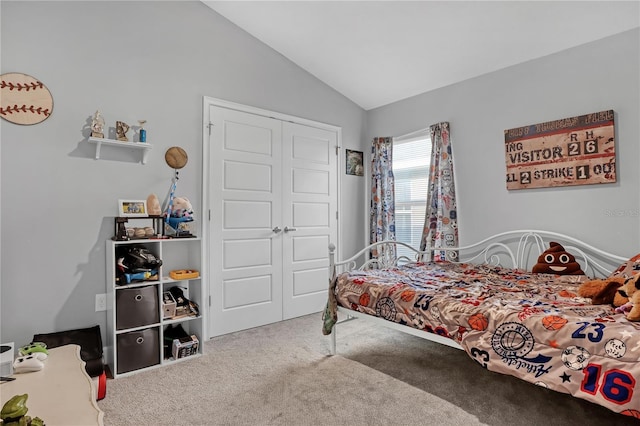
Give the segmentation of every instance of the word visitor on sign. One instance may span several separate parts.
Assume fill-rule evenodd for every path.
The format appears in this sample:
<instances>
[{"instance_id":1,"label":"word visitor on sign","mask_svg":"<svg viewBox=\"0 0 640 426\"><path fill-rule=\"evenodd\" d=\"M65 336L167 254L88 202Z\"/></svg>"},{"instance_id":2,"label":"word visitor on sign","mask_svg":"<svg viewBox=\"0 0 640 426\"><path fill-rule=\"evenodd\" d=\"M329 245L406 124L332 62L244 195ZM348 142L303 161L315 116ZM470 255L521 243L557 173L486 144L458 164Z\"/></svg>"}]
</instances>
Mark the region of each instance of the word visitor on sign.
<instances>
[{"instance_id":1,"label":"word visitor on sign","mask_svg":"<svg viewBox=\"0 0 640 426\"><path fill-rule=\"evenodd\" d=\"M505 130L506 189L518 189L563 186L616 182L614 119L613 111L611 110L513 129Z\"/></svg>"}]
</instances>

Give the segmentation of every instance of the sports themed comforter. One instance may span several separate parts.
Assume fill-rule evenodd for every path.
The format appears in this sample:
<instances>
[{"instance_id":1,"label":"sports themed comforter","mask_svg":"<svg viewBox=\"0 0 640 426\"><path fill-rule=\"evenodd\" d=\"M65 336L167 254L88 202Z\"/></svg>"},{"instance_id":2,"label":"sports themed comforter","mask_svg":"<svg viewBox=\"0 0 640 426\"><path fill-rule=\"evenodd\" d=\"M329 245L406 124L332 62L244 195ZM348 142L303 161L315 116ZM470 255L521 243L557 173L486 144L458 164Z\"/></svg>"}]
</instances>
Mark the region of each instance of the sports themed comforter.
<instances>
[{"instance_id":1,"label":"sports themed comforter","mask_svg":"<svg viewBox=\"0 0 640 426\"><path fill-rule=\"evenodd\" d=\"M399 268L380 270L354 271L338 275L332 283L336 290L330 292L330 307L333 296L338 305L453 339L476 361L489 370L512 375L535 384L591 401L625 415L640 417L640 331L640 323L627 321L623 314L615 314L612 307L605 305L591 305L589 300L577 296L577 290L583 277L533 274L518 270L485 265L457 264L442 262L408 264Z\"/></svg>"}]
</instances>

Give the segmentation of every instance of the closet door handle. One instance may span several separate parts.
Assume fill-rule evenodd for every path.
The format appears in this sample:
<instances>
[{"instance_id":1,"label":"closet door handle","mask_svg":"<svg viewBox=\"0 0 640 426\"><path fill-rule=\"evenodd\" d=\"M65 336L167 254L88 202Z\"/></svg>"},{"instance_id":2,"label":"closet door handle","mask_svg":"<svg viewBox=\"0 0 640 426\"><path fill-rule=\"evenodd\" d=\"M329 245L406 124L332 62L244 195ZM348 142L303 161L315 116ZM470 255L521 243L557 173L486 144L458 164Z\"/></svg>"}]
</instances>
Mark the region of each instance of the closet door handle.
<instances>
[{"instance_id":1,"label":"closet door handle","mask_svg":"<svg viewBox=\"0 0 640 426\"><path fill-rule=\"evenodd\" d=\"M272 231L272 232L277 234L278 233L282 231L282 229L277 226L273 228Z\"/></svg>"},{"instance_id":2,"label":"closet door handle","mask_svg":"<svg viewBox=\"0 0 640 426\"><path fill-rule=\"evenodd\" d=\"M291 227L293 228L291 228L287 226L285 226L284 231L285 233L288 232L296 231L298 229Z\"/></svg>"}]
</instances>

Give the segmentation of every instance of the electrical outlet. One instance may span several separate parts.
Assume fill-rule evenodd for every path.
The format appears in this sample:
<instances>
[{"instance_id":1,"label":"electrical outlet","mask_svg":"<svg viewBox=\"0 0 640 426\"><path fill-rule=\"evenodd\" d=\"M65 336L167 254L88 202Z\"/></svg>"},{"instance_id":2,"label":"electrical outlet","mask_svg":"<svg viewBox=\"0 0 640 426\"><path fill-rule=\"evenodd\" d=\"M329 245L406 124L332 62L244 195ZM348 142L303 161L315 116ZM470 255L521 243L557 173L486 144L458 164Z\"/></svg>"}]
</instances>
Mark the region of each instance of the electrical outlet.
<instances>
[{"instance_id":1,"label":"electrical outlet","mask_svg":"<svg viewBox=\"0 0 640 426\"><path fill-rule=\"evenodd\" d=\"M107 294L104 293L100 294L96 294L95 303L95 310L96 312L105 311L107 308L107 302L106 295Z\"/></svg>"}]
</instances>

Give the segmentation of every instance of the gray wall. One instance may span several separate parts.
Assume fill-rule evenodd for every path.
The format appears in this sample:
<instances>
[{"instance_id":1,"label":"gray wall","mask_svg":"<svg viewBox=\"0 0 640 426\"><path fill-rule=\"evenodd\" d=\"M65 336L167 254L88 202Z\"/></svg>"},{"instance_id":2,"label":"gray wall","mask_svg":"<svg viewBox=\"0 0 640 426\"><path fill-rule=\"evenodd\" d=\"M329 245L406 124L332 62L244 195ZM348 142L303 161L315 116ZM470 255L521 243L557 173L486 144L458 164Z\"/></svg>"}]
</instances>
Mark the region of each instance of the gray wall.
<instances>
[{"instance_id":1,"label":"gray wall","mask_svg":"<svg viewBox=\"0 0 640 426\"><path fill-rule=\"evenodd\" d=\"M459 208L459 228L461 244L471 243L498 232L516 229L541 229L562 232L623 256L631 256L639 252L640 212L639 122L640 112L640 30L636 29L624 33L462 82L369 111L367 121L367 140L377 136L399 136L440 121L450 121ZM609 109L615 110L615 121L617 164L617 183L568 187L507 191L503 130ZM434 55L434 67L438 63Z\"/></svg>"},{"instance_id":2,"label":"gray wall","mask_svg":"<svg viewBox=\"0 0 640 426\"><path fill-rule=\"evenodd\" d=\"M187 151L190 163L179 173L178 194L191 199L198 214L201 210L202 97L210 96L335 125L343 128L343 148L360 149L366 115L365 111L199 2L0 2L1 28L2 73L21 72L37 77L50 89L54 99L53 115L39 125L21 126L1 120L2 257L1 262L1 341L14 341L19 345L30 341L33 334L95 325L106 326L105 312L94 313L95 294L105 292L105 241L111 237L118 198L144 199L153 192L162 200L167 196L173 171L164 163L164 151L177 144ZM95 146L88 143L90 116L99 108L111 128L118 119L136 126L138 119L147 119L148 143L153 145L147 165L138 164L139 154L103 146L101 160L94 160ZM341 227L344 253L354 253L363 239L362 222L364 204L352 200L364 197L364 178L342 177Z\"/></svg>"},{"instance_id":3,"label":"gray wall","mask_svg":"<svg viewBox=\"0 0 640 426\"><path fill-rule=\"evenodd\" d=\"M21 72L40 78L54 95L54 113L46 122L31 126L19 126L0 120L1 150L1 318L0 341L28 342L34 333L105 324L105 314L94 312L94 295L105 291L105 241L111 237L118 198L144 198L153 191L163 200L168 191L172 172L164 162L164 151L175 144L185 148L191 159L181 172L178 193L192 200L197 213L201 211L202 96L211 96L343 127L342 165L345 148L367 151L373 135L401 135L443 120L451 121L459 198L461 238L466 243L502 230L527 227L563 231L622 254L634 255L638 250L639 172L639 43L640 33L636 30L366 112L199 2L0 2L2 73ZM617 184L507 192L504 179L503 129L603 110L615 109L619 176ZM137 119L147 119L148 141L154 145L147 165L137 164L138 155L103 148L103 159L94 161L94 146L87 143L89 117L100 108L111 128L118 119L135 125ZM366 240L366 178L341 174L341 229L344 257L355 253Z\"/></svg>"}]
</instances>

